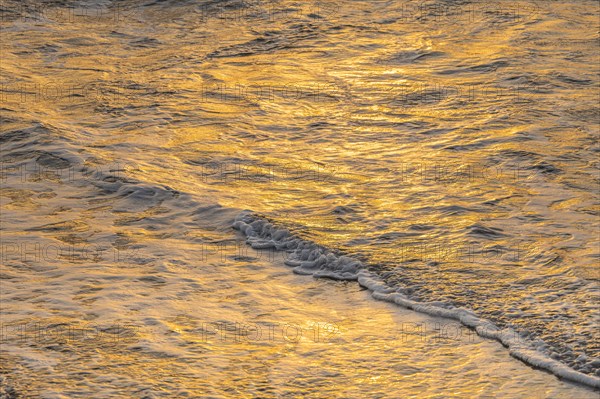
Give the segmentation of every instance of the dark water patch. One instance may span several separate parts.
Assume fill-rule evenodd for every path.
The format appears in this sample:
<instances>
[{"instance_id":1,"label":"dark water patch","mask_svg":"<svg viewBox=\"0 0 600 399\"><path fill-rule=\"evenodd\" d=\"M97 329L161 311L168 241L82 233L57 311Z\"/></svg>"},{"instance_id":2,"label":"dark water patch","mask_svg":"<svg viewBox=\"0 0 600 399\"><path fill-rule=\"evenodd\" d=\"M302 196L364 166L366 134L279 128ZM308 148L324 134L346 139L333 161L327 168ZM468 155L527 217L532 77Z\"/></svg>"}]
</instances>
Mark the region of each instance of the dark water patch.
<instances>
[{"instance_id":1,"label":"dark water patch","mask_svg":"<svg viewBox=\"0 0 600 399\"><path fill-rule=\"evenodd\" d=\"M495 72L501 68L507 67L510 65L508 61L500 60L492 62L476 65L464 65L458 68L447 69L438 71L434 72L439 75L452 75L468 73L488 73Z\"/></svg>"},{"instance_id":2,"label":"dark water patch","mask_svg":"<svg viewBox=\"0 0 600 399\"><path fill-rule=\"evenodd\" d=\"M47 139L52 138L49 136L54 136L54 132L50 129L43 125L39 124L37 125L25 128L13 129L14 130L5 131L0 134L0 144L4 144L16 141L24 141L28 139Z\"/></svg>"},{"instance_id":3,"label":"dark water patch","mask_svg":"<svg viewBox=\"0 0 600 399\"><path fill-rule=\"evenodd\" d=\"M411 232L388 232L386 233L381 235L377 237L376 238L377 241L393 241L408 237L416 237L421 235L421 233ZM424 230L418 230L421 231L426 231ZM412 229L415 230L417 229Z\"/></svg>"},{"instance_id":4,"label":"dark water patch","mask_svg":"<svg viewBox=\"0 0 600 399\"><path fill-rule=\"evenodd\" d=\"M141 38L133 40L129 42L129 45L133 47L148 48L153 48L158 47L161 43L160 41L154 38L146 37L142 38Z\"/></svg>"},{"instance_id":5,"label":"dark water patch","mask_svg":"<svg viewBox=\"0 0 600 399\"><path fill-rule=\"evenodd\" d=\"M441 148L445 150L462 151L469 151L478 150L494 145L498 144L502 142L502 140L494 139L482 139L484 140L479 140L475 142L466 144L457 144L444 146Z\"/></svg>"},{"instance_id":6,"label":"dark water patch","mask_svg":"<svg viewBox=\"0 0 600 399\"><path fill-rule=\"evenodd\" d=\"M350 207L348 206L336 206L332 211L332 213L337 214L342 214L355 213L356 211Z\"/></svg>"},{"instance_id":7,"label":"dark water patch","mask_svg":"<svg viewBox=\"0 0 600 399\"><path fill-rule=\"evenodd\" d=\"M490 200L485 201L481 204L485 205L494 206L498 206L504 201L509 199L519 197L517 196L507 196L503 197L497 198Z\"/></svg>"},{"instance_id":8,"label":"dark water patch","mask_svg":"<svg viewBox=\"0 0 600 399\"><path fill-rule=\"evenodd\" d=\"M535 161L544 157L541 154L524 150L502 150L497 155L493 156L494 159L503 160L510 159L519 163Z\"/></svg>"},{"instance_id":9,"label":"dark water patch","mask_svg":"<svg viewBox=\"0 0 600 399\"><path fill-rule=\"evenodd\" d=\"M535 164L529 166L525 166L524 169L532 170L539 173L546 174L557 174L562 172L562 170L546 161L542 161Z\"/></svg>"},{"instance_id":10,"label":"dark water patch","mask_svg":"<svg viewBox=\"0 0 600 399\"><path fill-rule=\"evenodd\" d=\"M495 239L506 235L502 232L502 229L490 227L486 227L480 224L476 224L467 228L467 234L487 238L491 238Z\"/></svg>"},{"instance_id":11,"label":"dark water patch","mask_svg":"<svg viewBox=\"0 0 600 399\"><path fill-rule=\"evenodd\" d=\"M25 231L32 231L55 232L84 232L89 230L89 225L85 222L81 220L69 220L61 222L53 223L37 227L29 228Z\"/></svg>"},{"instance_id":12,"label":"dark water patch","mask_svg":"<svg viewBox=\"0 0 600 399\"><path fill-rule=\"evenodd\" d=\"M144 276L137 279L138 281L149 283L153 285L162 285L166 284L167 280L163 278L158 276L148 275L150 276Z\"/></svg>"},{"instance_id":13,"label":"dark water patch","mask_svg":"<svg viewBox=\"0 0 600 399\"><path fill-rule=\"evenodd\" d=\"M61 43L71 46L80 47L86 47L95 46L99 44L97 40L89 37L73 37L71 38L61 39L60 42Z\"/></svg>"},{"instance_id":14,"label":"dark water patch","mask_svg":"<svg viewBox=\"0 0 600 399\"><path fill-rule=\"evenodd\" d=\"M36 162L41 165L48 168L59 169L65 169L70 167L74 164L68 160L62 157L49 153L44 152L36 158Z\"/></svg>"},{"instance_id":15,"label":"dark water patch","mask_svg":"<svg viewBox=\"0 0 600 399\"><path fill-rule=\"evenodd\" d=\"M22 141L31 137L32 137L33 133L31 130L16 129L18 130L15 130L4 132L0 135L0 143L3 144L14 141Z\"/></svg>"},{"instance_id":16,"label":"dark water patch","mask_svg":"<svg viewBox=\"0 0 600 399\"><path fill-rule=\"evenodd\" d=\"M396 64L400 65L405 64L411 64L423 61L426 61L432 58L444 57L446 53L439 51L431 51L413 50L411 51L402 51L388 57L384 59L377 61L378 64L388 65L392 65Z\"/></svg>"},{"instance_id":17,"label":"dark water patch","mask_svg":"<svg viewBox=\"0 0 600 399\"><path fill-rule=\"evenodd\" d=\"M437 226L424 224L415 224L408 226L409 231L410 230L423 231L428 231L433 230L438 228Z\"/></svg>"},{"instance_id":18,"label":"dark water patch","mask_svg":"<svg viewBox=\"0 0 600 399\"><path fill-rule=\"evenodd\" d=\"M482 211L474 208L469 208L457 205L448 205L450 206L445 206L437 207L434 209L440 213L440 214L448 216L455 216L462 215L466 213L478 212Z\"/></svg>"},{"instance_id":19,"label":"dark water patch","mask_svg":"<svg viewBox=\"0 0 600 399\"><path fill-rule=\"evenodd\" d=\"M565 83L577 85L590 85L594 83L592 80L583 78L577 78L567 75L563 73L554 73L553 76L558 80Z\"/></svg>"}]
</instances>

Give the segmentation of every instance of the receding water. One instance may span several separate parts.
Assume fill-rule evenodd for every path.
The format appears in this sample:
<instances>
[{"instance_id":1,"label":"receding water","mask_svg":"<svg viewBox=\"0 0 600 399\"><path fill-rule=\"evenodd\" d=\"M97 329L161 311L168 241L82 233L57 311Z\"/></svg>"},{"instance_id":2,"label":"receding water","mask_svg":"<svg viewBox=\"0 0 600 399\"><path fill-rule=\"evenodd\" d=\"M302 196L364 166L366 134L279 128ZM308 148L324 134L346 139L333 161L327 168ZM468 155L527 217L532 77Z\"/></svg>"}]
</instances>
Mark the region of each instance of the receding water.
<instances>
[{"instance_id":1,"label":"receding water","mask_svg":"<svg viewBox=\"0 0 600 399\"><path fill-rule=\"evenodd\" d=\"M600 375L598 291L600 250L599 73L599 5L597 1L503 2L459 1L359 1L310 3L289 1L10 1L2 1L1 117L2 301L5 359L25 383L11 382L16 390L47 391L46 397L99 397L128 396L299 397L594 397L592 390L564 382L508 357L508 351L494 341L466 335L468 328L455 345L420 339L416 350L397 337L399 328L442 321L373 300L355 284L296 276L283 266L285 252L256 253L230 225L246 209L308 242L355 260L390 292L446 310L466 309L500 329L512 330L527 347L586 377L574 379L597 387ZM130 325L133 337L116 345L52 344L42 340L15 345L14 329L39 326ZM311 342L218 345L205 338L219 321L302 325ZM329 346L313 338L322 325L335 333Z\"/></svg>"}]
</instances>

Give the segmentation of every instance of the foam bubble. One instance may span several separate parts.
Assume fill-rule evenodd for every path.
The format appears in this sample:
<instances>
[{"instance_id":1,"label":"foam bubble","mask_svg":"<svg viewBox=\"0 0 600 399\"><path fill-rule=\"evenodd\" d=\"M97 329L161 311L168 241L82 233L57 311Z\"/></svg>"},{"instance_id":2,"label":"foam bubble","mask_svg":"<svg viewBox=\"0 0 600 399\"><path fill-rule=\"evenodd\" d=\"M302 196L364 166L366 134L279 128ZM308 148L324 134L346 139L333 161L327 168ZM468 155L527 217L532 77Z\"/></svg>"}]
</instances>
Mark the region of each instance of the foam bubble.
<instances>
[{"instance_id":1,"label":"foam bubble","mask_svg":"<svg viewBox=\"0 0 600 399\"><path fill-rule=\"evenodd\" d=\"M233 227L241 232L246 236L248 245L255 249L267 249L286 250L288 254L285 264L294 268L293 271L298 274L318 276L341 280L357 280L359 271L364 268L362 263L350 257L337 255L325 248L314 243L293 236L287 229L279 228L249 212L245 211L236 217Z\"/></svg>"}]
</instances>

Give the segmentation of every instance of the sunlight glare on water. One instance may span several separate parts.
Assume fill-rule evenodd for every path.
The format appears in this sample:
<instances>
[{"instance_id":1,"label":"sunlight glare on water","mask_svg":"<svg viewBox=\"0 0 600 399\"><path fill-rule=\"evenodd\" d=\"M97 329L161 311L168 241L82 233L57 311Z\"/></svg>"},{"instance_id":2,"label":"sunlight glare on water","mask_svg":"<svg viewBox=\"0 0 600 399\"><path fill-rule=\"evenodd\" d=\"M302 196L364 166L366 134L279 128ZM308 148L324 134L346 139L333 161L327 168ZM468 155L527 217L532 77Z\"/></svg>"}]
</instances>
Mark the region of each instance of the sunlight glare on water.
<instances>
[{"instance_id":1,"label":"sunlight glare on water","mask_svg":"<svg viewBox=\"0 0 600 399\"><path fill-rule=\"evenodd\" d=\"M359 260L390 289L416 301L435 303L443 309L468 309L501 328L512 328L541 354L590 377L600 377L598 349L599 171L598 123L599 5L594 1L509 2L385 1L170 1L36 2L2 1L2 189L3 322L11 329L19 323L133 325L133 336L115 346L71 343L50 349L45 344L3 345L3 355L26 385L40 392L64 381L70 398L109 384L101 398L121 391L142 397L181 397L202 392L209 397L533 397L593 397L593 391L564 382L512 359L500 344L473 335L445 344L435 340L407 343L397 335L402 323L430 323L430 317L373 300L355 284L309 279L289 273L279 255L268 261L252 252L241 257L230 245L244 239L230 227L236 215L246 209L289 229L296 236ZM298 323L308 332L319 322L336 328L332 341L234 343L209 341L201 323L222 321ZM68 358L76 365L87 371L72 371Z\"/></svg>"}]
</instances>

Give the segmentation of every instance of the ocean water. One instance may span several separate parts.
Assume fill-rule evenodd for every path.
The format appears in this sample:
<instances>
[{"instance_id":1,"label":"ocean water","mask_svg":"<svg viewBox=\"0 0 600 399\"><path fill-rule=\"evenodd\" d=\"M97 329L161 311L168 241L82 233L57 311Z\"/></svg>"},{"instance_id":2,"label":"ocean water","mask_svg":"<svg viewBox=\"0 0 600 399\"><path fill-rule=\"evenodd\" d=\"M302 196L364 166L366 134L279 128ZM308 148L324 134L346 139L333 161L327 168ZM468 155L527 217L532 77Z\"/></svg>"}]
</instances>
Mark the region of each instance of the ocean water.
<instances>
[{"instance_id":1,"label":"ocean water","mask_svg":"<svg viewBox=\"0 0 600 399\"><path fill-rule=\"evenodd\" d=\"M599 45L600 7L596 1L350 1L346 2L244 1L10 1L2 0L0 177L3 395L10 397L213 397L596 397L600 381L598 282L600 278Z\"/></svg>"}]
</instances>

